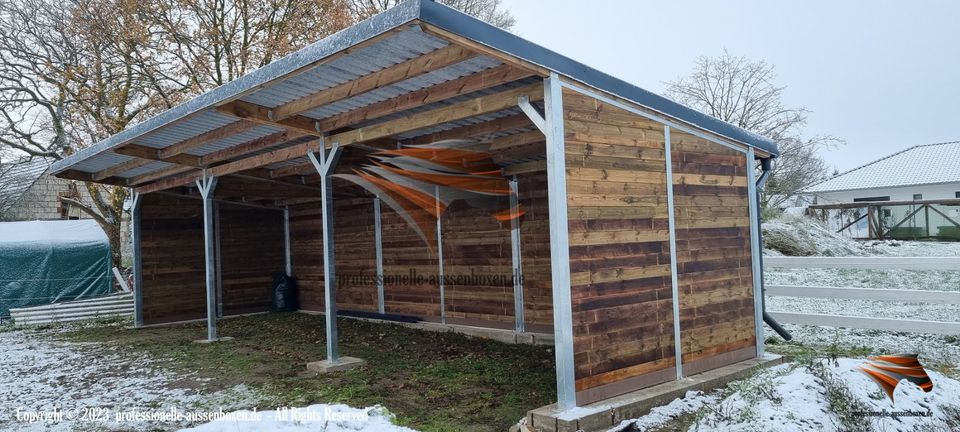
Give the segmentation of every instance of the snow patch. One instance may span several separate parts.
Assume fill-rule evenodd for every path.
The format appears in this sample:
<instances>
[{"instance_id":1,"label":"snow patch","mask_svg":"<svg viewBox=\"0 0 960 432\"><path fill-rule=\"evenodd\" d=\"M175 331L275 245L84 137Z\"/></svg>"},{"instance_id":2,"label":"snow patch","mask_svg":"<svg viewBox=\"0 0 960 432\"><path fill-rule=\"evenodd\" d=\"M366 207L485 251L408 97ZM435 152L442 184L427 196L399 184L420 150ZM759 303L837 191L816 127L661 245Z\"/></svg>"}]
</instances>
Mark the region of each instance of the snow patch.
<instances>
[{"instance_id":1,"label":"snow patch","mask_svg":"<svg viewBox=\"0 0 960 432\"><path fill-rule=\"evenodd\" d=\"M388 411L380 406L358 409L340 404L332 405L319 404L306 407L268 411L253 411L243 410L230 413L223 418L195 427L181 430L181 432L255 432L264 431L287 432L305 432L309 431L340 432L352 431L367 432L416 432L412 429L394 425L395 417Z\"/></svg>"}]
</instances>

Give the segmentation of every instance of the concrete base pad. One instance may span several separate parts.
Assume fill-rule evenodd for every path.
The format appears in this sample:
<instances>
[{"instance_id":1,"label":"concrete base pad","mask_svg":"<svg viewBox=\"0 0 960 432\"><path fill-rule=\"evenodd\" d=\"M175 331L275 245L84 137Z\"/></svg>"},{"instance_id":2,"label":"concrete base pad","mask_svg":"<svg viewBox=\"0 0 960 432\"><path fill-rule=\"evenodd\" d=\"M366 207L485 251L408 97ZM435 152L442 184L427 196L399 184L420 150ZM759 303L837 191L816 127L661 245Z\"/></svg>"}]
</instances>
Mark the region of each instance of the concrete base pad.
<instances>
[{"instance_id":1,"label":"concrete base pad","mask_svg":"<svg viewBox=\"0 0 960 432\"><path fill-rule=\"evenodd\" d=\"M232 337L219 337L219 338L212 340L206 339L194 340L193 343L204 344L219 342L225 341L229 341L235 339Z\"/></svg>"},{"instance_id":2,"label":"concrete base pad","mask_svg":"<svg viewBox=\"0 0 960 432\"><path fill-rule=\"evenodd\" d=\"M331 362L327 360L313 362L307 363L307 370L311 372L320 373L326 373L344 371L352 369L365 362L364 360L352 357L340 357L337 362Z\"/></svg>"},{"instance_id":3,"label":"concrete base pad","mask_svg":"<svg viewBox=\"0 0 960 432\"><path fill-rule=\"evenodd\" d=\"M687 377L681 380L668 382L562 412L556 411L555 404L539 408L528 412L525 426L528 430L540 432L584 432L605 431L619 424L624 420L637 418L647 414L652 408L668 403L674 399L683 397L687 391L708 391L722 386L732 381L742 379L752 375L756 367L770 367L784 362L782 357L768 353L762 358L750 359Z\"/></svg>"}]
</instances>

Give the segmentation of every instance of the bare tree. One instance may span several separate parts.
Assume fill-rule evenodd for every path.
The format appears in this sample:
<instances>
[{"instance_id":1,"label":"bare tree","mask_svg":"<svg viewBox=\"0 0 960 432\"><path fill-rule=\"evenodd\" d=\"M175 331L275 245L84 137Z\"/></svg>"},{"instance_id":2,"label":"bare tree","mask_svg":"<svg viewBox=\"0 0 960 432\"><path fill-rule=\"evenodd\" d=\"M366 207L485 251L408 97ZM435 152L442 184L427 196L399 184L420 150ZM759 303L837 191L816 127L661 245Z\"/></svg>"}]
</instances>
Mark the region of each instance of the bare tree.
<instances>
[{"instance_id":1,"label":"bare tree","mask_svg":"<svg viewBox=\"0 0 960 432\"><path fill-rule=\"evenodd\" d=\"M827 135L819 135L808 138L803 138L803 129L806 124L809 111L803 107L787 107L782 100L784 87L775 85L775 67L762 60L753 61L741 56L734 56L725 50L722 55L715 57L702 56L697 58L691 75L667 82L666 96L714 117L769 138L777 142L781 153L765 189L761 195L761 204L764 208L777 207L806 186L824 178L828 171L825 163L818 153L823 148L841 143L840 139Z\"/></svg>"},{"instance_id":2,"label":"bare tree","mask_svg":"<svg viewBox=\"0 0 960 432\"><path fill-rule=\"evenodd\" d=\"M350 25L354 20L346 0L153 0L149 19L156 24L161 38L161 50L171 60L167 78L178 80L191 93L198 93L226 83L270 62Z\"/></svg>"},{"instance_id":3,"label":"bare tree","mask_svg":"<svg viewBox=\"0 0 960 432\"><path fill-rule=\"evenodd\" d=\"M351 19L342 0L158 0L139 2L116 0L0 0L0 148L7 152L58 159L125 129L129 125L169 108L191 96L221 85L349 24ZM84 183L92 202L62 198L97 221L110 239L115 265L121 265L120 226L128 188Z\"/></svg>"},{"instance_id":4,"label":"bare tree","mask_svg":"<svg viewBox=\"0 0 960 432\"><path fill-rule=\"evenodd\" d=\"M502 0L438 0L439 3L452 7L503 29L511 29L515 23L515 19L502 5ZM403 0L348 0L351 10L356 17L363 19L383 11L403 2Z\"/></svg>"}]
</instances>

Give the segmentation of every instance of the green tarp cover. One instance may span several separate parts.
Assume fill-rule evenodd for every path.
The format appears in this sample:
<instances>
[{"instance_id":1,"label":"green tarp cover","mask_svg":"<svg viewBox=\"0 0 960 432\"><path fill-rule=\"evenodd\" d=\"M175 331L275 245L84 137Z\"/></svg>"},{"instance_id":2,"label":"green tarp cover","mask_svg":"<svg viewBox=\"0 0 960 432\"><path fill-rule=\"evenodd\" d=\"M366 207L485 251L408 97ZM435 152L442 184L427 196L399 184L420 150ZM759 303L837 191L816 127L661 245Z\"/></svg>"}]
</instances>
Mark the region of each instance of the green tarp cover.
<instances>
[{"instance_id":1,"label":"green tarp cover","mask_svg":"<svg viewBox=\"0 0 960 432\"><path fill-rule=\"evenodd\" d=\"M109 240L95 220L67 220L59 221L0 222L0 316L9 316L9 309L107 295L111 290L111 256Z\"/></svg>"}]
</instances>

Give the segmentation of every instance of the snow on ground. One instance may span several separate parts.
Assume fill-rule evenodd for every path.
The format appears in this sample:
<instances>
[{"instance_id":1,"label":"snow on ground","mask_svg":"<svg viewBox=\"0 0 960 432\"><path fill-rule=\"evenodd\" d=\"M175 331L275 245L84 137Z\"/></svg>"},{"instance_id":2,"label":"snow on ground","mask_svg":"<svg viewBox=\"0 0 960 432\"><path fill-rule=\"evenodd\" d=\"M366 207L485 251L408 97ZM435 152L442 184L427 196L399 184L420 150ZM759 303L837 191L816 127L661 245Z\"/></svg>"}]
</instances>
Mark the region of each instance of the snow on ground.
<instances>
[{"instance_id":1,"label":"snow on ground","mask_svg":"<svg viewBox=\"0 0 960 432\"><path fill-rule=\"evenodd\" d=\"M649 415L622 424L611 431L663 428L667 425L672 431L677 427L668 423L682 415L694 415L694 422L688 430L703 431L839 431L854 428L881 431L946 431L953 427L960 427L960 382L933 371L927 370L934 384L934 390L928 393L904 380L895 390L894 401L890 401L875 382L858 370L864 359L841 358L835 361L823 360L809 365L785 364L762 371L750 379L731 383L727 388L710 393L690 392L683 398L653 410Z\"/></svg>"},{"instance_id":2,"label":"snow on ground","mask_svg":"<svg viewBox=\"0 0 960 432\"><path fill-rule=\"evenodd\" d=\"M785 217L764 223L764 235L772 234L772 243L764 241L768 248L775 247L780 250L766 250L765 254L776 255L783 251L801 251L803 255L836 256L887 256L898 257L931 256L960 257L960 242L929 242L889 240L855 241L836 235L809 218ZM960 271L862 270L836 269L796 269L767 267L765 271L765 283L769 285L786 285L918 290L960 291ZM889 352L918 352L925 361L956 365L960 362L960 342L956 337L914 334L901 334L864 330L790 325L786 326L800 342L818 344L836 344L849 347L868 347ZM881 301L787 297L766 298L767 310L883 318L957 322L960 318L960 305L946 305L923 303L902 303Z\"/></svg>"},{"instance_id":3,"label":"snow on ground","mask_svg":"<svg viewBox=\"0 0 960 432\"><path fill-rule=\"evenodd\" d=\"M394 425L394 416L385 409L379 406L362 409L358 409L343 405L324 405L320 404L303 408L285 409L270 411L239 411L228 414L223 418L189 429L184 429L180 432L256 432L263 431L286 432L304 432L313 431L336 432L356 431L365 432L416 432L412 429Z\"/></svg>"},{"instance_id":4,"label":"snow on ground","mask_svg":"<svg viewBox=\"0 0 960 432\"><path fill-rule=\"evenodd\" d=\"M42 331L0 331L0 404L0 430L37 431L103 430L108 429L138 430L187 426L189 421L156 422L142 419L116 421L116 414L153 411L180 410L229 410L254 405L259 398L254 390L240 385L223 391L204 394L203 383L188 376L174 376L158 367L149 359L139 358L135 360L111 351L106 351L93 344L81 344L51 341ZM27 414L51 414L50 421L26 422ZM17 419L18 409L22 419Z\"/></svg>"}]
</instances>

